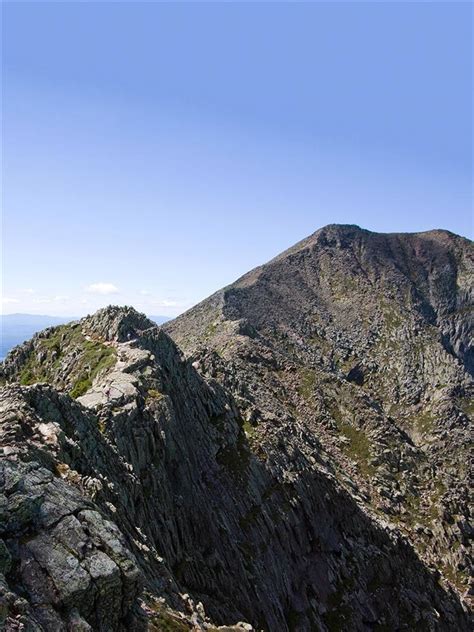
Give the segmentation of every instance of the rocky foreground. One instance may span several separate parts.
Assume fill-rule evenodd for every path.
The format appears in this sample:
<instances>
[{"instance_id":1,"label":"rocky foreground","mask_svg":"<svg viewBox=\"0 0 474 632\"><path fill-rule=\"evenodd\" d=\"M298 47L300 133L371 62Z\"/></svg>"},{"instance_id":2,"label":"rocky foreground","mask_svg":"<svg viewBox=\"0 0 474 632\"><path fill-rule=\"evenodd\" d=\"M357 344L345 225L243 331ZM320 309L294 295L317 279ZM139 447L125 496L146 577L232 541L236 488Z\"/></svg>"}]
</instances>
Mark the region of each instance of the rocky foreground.
<instances>
[{"instance_id":1,"label":"rocky foreground","mask_svg":"<svg viewBox=\"0 0 474 632\"><path fill-rule=\"evenodd\" d=\"M329 226L161 328L130 308L109 307L72 324L48 329L11 352L1 367L0 416L0 623L8 630L220 630L317 631L470 630L471 563L470 435L472 431L474 354L472 346L474 257L472 242L443 231L409 235L378 235L353 227Z\"/></svg>"}]
</instances>

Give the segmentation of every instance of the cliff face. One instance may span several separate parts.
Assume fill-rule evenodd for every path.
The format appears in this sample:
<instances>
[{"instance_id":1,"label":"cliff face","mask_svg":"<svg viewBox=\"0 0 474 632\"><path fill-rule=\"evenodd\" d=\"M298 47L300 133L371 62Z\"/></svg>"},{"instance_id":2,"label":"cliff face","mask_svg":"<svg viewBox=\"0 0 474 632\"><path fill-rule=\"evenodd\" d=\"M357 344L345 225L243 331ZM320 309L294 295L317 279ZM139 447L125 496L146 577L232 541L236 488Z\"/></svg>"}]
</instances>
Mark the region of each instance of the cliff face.
<instances>
[{"instance_id":1,"label":"cliff face","mask_svg":"<svg viewBox=\"0 0 474 632\"><path fill-rule=\"evenodd\" d=\"M1 369L0 443L3 448L1 484L0 615L8 629L67 630L215 629L219 624L268 630L469 630L467 607L461 600L469 567L468 549L467 436L473 350L469 347L468 294L472 286L472 244L445 232L411 236L379 236L351 227L328 227L160 329L130 308L108 308L75 324L47 330L10 353ZM185 359L168 334L192 357Z\"/></svg>"}]
</instances>

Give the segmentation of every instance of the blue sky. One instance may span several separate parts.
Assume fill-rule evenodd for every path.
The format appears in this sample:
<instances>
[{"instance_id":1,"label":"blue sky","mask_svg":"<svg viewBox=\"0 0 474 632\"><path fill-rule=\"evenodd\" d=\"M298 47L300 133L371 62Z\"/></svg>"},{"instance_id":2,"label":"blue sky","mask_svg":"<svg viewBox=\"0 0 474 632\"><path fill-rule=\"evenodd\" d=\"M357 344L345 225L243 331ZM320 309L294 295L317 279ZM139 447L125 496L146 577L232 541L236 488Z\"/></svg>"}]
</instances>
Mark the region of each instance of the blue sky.
<instances>
[{"instance_id":1,"label":"blue sky","mask_svg":"<svg viewBox=\"0 0 474 632\"><path fill-rule=\"evenodd\" d=\"M468 3L38 3L3 4L3 311L81 315L108 303L132 304L147 313L175 315L327 223L352 223L378 231L418 231L441 227L472 237L472 5Z\"/></svg>"}]
</instances>

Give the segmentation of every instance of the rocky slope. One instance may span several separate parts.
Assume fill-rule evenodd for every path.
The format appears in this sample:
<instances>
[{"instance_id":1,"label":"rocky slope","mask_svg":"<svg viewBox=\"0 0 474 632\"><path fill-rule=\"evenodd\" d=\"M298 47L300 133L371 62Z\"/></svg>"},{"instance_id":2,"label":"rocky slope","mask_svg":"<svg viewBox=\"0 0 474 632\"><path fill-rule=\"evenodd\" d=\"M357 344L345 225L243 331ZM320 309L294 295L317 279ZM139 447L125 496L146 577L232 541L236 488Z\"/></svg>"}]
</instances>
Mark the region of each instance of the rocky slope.
<instances>
[{"instance_id":1,"label":"rocky slope","mask_svg":"<svg viewBox=\"0 0 474 632\"><path fill-rule=\"evenodd\" d=\"M160 329L130 308L108 308L75 324L46 330L9 354L1 369L0 420L1 470L0 618L10 630L164 630L215 629L218 625L269 630L469 630L467 579L471 569L469 553L468 437L473 365L469 293L472 289L472 243L445 232L398 236L375 235L353 227L328 227ZM185 359L169 334L190 358Z\"/></svg>"},{"instance_id":2,"label":"rocky slope","mask_svg":"<svg viewBox=\"0 0 474 632\"><path fill-rule=\"evenodd\" d=\"M247 433L256 450L270 459L285 432L286 446L296 433L295 443L308 459L319 458L330 464L336 478L366 506L387 519L406 535L426 564L436 567L455 588L469 600L472 565L470 554L470 443L473 406L473 325L474 251L472 242L442 230L419 234L379 235L351 226L327 226L262 267L251 272L164 327L204 373L215 377L233 394L246 421Z\"/></svg>"}]
</instances>

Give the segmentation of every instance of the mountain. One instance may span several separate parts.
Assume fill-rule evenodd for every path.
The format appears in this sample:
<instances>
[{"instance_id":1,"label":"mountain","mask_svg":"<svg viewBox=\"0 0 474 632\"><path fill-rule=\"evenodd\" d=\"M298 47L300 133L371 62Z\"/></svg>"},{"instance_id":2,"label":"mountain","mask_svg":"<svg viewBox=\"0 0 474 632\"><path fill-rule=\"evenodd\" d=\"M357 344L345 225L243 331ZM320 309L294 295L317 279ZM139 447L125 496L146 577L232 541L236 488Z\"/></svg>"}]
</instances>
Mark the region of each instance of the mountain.
<instances>
[{"instance_id":1,"label":"mountain","mask_svg":"<svg viewBox=\"0 0 474 632\"><path fill-rule=\"evenodd\" d=\"M469 460L474 364L473 330L474 250L471 241L442 230L416 234L375 234L352 225L324 227L262 267L257 268L164 327L202 373L219 381L233 395L246 422L250 442L268 455L277 453L283 435L286 452L291 444L308 459L322 460L348 492L359 496L366 508L391 521L406 536L427 565L434 565L462 594L469 589L471 562L469 555Z\"/></svg>"},{"instance_id":2,"label":"mountain","mask_svg":"<svg viewBox=\"0 0 474 632\"><path fill-rule=\"evenodd\" d=\"M160 315L150 315L149 317L152 321L158 325L164 324L166 322L170 320L170 318L166 316Z\"/></svg>"},{"instance_id":3,"label":"mountain","mask_svg":"<svg viewBox=\"0 0 474 632\"><path fill-rule=\"evenodd\" d=\"M29 339L36 333L48 327L55 326L76 320L76 317L61 317L45 315L39 315L16 313L17 314L0 315L1 344L0 345L0 360L3 360L7 354L11 349ZM168 317L156 315L149 318L157 324L162 324L168 320Z\"/></svg>"},{"instance_id":4,"label":"mountain","mask_svg":"<svg viewBox=\"0 0 474 632\"><path fill-rule=\"evenodd\" d=\"M0 418L1 471L0 612L8 629L65 630L211 630L327 631L390 630L470 630L469 445L473 407L472 294L474 267L472 242L444 231L405 235L379 235L351 226L328 226L162 327L130 308L108 307L73 324L46 329L10 353L1 367Z\"/></svg>"}]
</instances>

